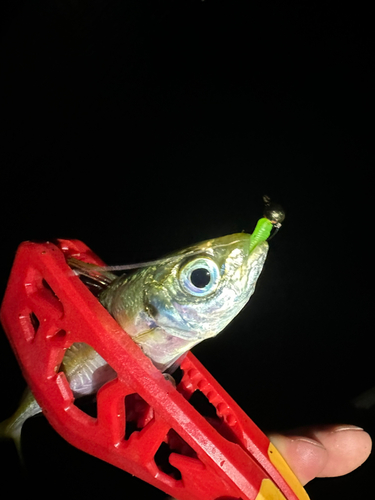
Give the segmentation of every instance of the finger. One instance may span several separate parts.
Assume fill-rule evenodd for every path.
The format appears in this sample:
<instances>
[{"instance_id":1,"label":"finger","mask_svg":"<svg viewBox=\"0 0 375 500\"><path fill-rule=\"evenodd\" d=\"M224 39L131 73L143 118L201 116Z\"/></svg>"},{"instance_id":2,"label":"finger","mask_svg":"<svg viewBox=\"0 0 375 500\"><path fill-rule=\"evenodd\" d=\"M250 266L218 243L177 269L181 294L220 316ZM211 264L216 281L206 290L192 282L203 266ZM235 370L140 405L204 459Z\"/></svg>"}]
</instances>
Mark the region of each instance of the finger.
<instances>
[{"instance_id":1,"label":"finger","mask_svg":"<svg viewBox=\"0 0 375 500\"><path fill-rule=\"evenodd\" d=\"M358 467L366 460L371 451L371 437L360 428L354 426L346 425L344 426L319 426L296 430L292 435L271 435L270 439L284 457L303 485L316 477L332 477L346 474Z\"/></svg>"},{"instance_id":2,"label":"finger","mask_svg":"<svg viewBox=\"0 0 375 500\"><path fill-rule=\"evenodd\" d=\"M359 467L368 457L371 451L372 445L370 436L362 429L358 427L347 425L319 428L314 431L314 439L316 439L328 450L329 458L323 470L318 475L318 477L331 477L340 476L348 473Z\"/></svg>"},{"instance_id":3,"label":"finger","mask_svg":"<svg viewBox=\"0 0 375 500\"><path fill-rule=\"evenodd\" d=\"M275 434L269 435L269 439L273 443L284 458L303 486L309 482L324 470L329 459L329 453L322 444L315 440L303 435L298 434L285 436L286 435Z\"/></svg>"}]
</instances>

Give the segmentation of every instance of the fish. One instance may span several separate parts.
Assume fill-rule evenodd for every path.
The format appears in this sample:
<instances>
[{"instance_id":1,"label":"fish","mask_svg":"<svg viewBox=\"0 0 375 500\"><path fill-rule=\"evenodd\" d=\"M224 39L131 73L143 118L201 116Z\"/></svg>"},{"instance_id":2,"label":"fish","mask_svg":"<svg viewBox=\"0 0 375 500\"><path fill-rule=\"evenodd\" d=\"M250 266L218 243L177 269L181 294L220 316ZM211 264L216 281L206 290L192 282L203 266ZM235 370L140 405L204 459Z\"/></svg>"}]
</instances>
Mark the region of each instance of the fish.
<instances>
[{"instance_id":1,"label":"fish","mask_svg":"<svg viewBox=\"0 0 375 500\"><path fill-rule=\"evenodd\" d=\"M199 342L217 336L246 305L254 292L256 284L264 265L268 251L267 239L275 222L263 217L259 221L252 235L243 232L207 240L171 254L161 259L141 264L119 267L128 271L119 276L111 272L118 267L99 267L71 258L67 261L73 271L83 279L88 279L95 288L98 299L125 331L151 360L157 369L169 376L176 369L186 353ZM66 351L59 370L65 374L75 398L96 394L100 387L116 377L116 373L92 347L83 343L75 343ZM26 420L42 411L28 387L15 413L0 424L0 438L12 438L22 460L21 439L22 426Z\"/></svg>"}]
</instances>

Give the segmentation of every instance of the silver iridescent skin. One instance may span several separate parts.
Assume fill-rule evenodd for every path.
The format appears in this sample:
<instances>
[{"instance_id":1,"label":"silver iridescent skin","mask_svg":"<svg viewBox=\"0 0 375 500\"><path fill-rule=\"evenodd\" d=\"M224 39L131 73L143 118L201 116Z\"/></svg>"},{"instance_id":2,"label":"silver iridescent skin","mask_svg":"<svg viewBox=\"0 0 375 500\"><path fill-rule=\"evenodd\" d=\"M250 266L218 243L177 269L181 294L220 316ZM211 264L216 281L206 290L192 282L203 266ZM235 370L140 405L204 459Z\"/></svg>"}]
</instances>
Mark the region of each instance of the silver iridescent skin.
<instances>
[{"instance_id":1,"label":"silver iridescent skin","mask_svg":"<svg viewBox=\"0 0 375 500\"><path fill-rule=\"evenodd\" d=\"M99 300L160 370L165 371L183 354L202 340L216 336L235 317L248 301L254 291L256 282L262 269L268 250L268 245L265 241L261 242L250 252L250 234L239 233L206 241L176 253L128 276L124 275L117 278L101 293Z\"/></svg>"}]
</instances>

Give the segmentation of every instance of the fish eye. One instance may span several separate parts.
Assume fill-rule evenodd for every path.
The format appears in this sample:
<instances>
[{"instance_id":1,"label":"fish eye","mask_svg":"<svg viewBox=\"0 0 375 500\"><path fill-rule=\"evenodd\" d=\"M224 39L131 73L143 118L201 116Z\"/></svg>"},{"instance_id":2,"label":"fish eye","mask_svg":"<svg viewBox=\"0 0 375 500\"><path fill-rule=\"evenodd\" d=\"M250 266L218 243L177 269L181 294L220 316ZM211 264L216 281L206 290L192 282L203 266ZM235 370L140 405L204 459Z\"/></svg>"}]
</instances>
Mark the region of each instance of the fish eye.
<instances>
[{"instance_id":1,"label":"fish eye","mask_svg":"<svg viewBox=\"0 0 375 500\"><path fill-rule=\"evenodd\" d=\"M186 263L180 270L179 280L183 289L192 295L201 297L206 296L214 292L218 285L220 278L220 272L218 267L215 262L208 258L197 258Z\"/></svg>"},{"instance_id":2,"label":"fish eye","mask_svg":"<svg viewBox=\"0 0 375 500\"><path fill-rule=\"evenodd\" d=\"M209 284L211 280L211 276L209 270L205 268L197 268L192 271L190 275L190 280L192 284L196 287L200 289L204 288Z\"/></svg>"}]
</instances>

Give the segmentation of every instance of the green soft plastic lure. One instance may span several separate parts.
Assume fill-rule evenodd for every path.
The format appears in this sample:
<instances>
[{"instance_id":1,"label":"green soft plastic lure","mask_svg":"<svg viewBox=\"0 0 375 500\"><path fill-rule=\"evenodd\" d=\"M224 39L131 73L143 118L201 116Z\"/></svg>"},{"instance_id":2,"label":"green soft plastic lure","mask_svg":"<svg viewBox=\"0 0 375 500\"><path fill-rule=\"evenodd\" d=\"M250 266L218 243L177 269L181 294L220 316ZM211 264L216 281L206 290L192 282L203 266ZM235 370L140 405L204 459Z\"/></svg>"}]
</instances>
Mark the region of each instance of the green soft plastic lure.
<instances>
[{"instance_id":1,"label":"green soft plastic lure","mask_svg":"<svg viewBox=\"0 0 375 500\"><path fill-rule=\"evenodd\" d=\"M281 206L277 204L271 202L269 196L264 196L263 199L265 203L265 210L264 217L259 220L251 236L250 247L250 253L260 242L265 241L270 239L271 232L273 229L275 230L271 237L272 238L280 228L282 223L285 218L285 213Z\"/></svg>"}]
</instances>

